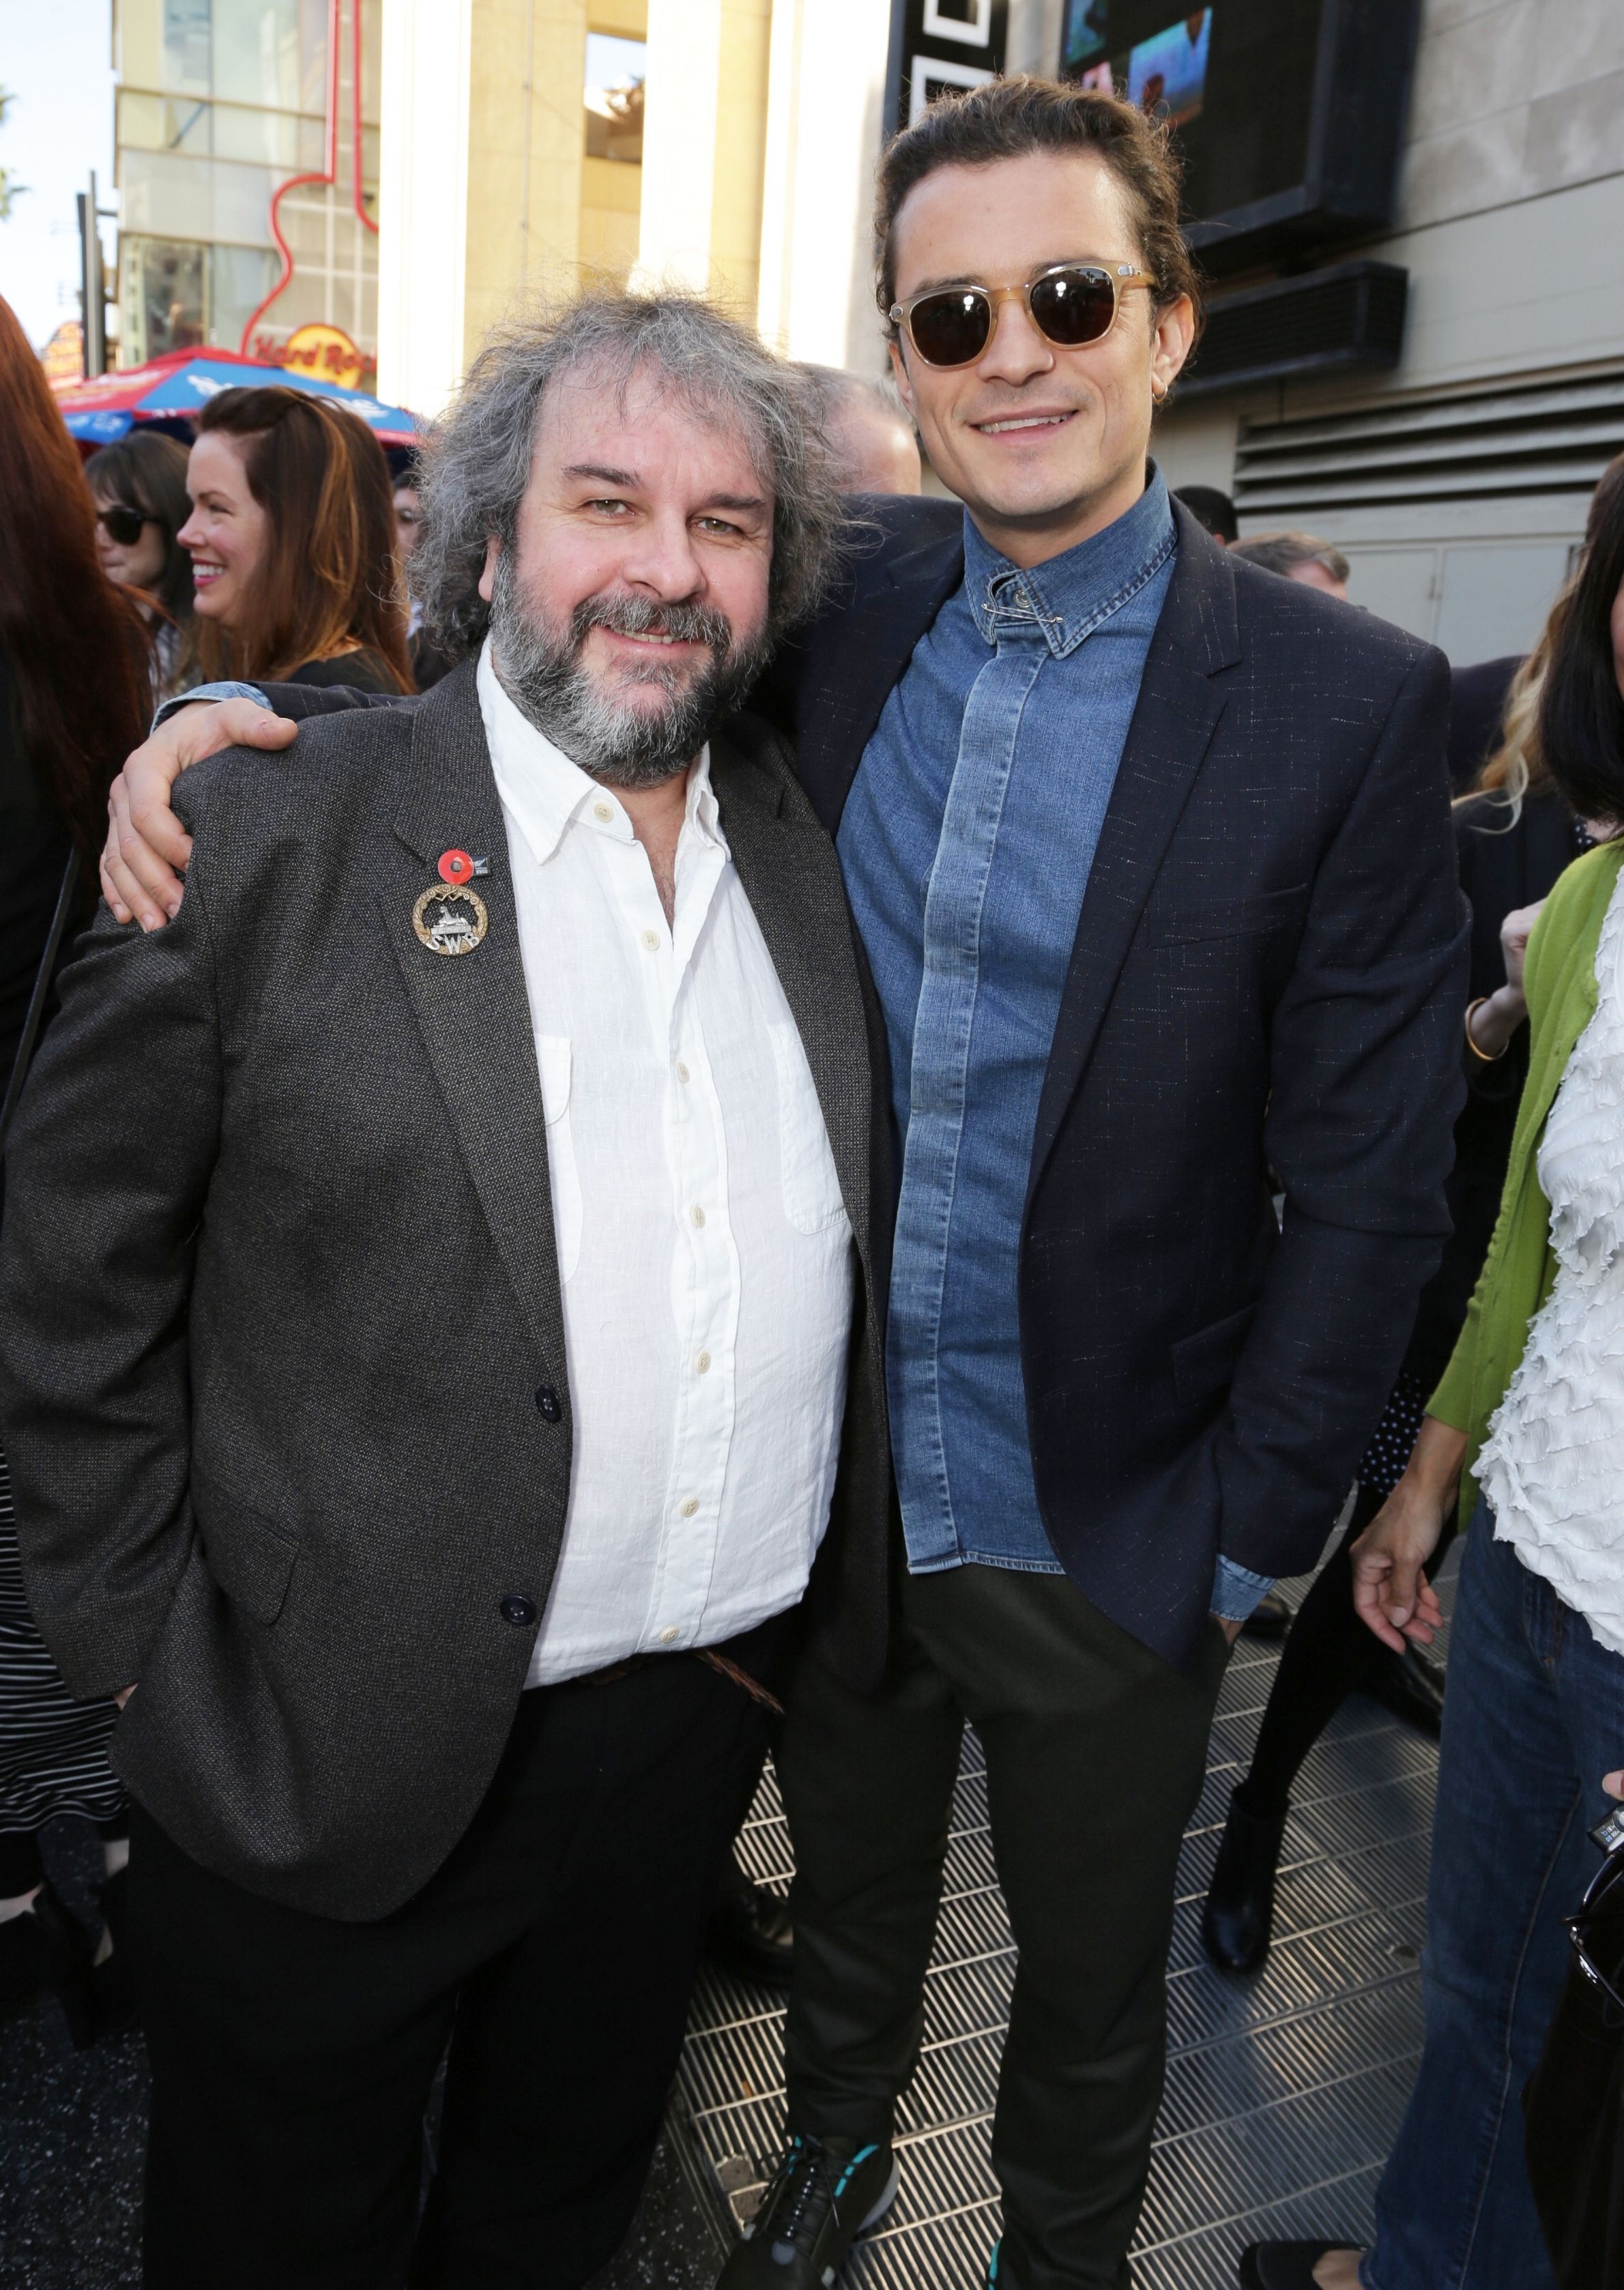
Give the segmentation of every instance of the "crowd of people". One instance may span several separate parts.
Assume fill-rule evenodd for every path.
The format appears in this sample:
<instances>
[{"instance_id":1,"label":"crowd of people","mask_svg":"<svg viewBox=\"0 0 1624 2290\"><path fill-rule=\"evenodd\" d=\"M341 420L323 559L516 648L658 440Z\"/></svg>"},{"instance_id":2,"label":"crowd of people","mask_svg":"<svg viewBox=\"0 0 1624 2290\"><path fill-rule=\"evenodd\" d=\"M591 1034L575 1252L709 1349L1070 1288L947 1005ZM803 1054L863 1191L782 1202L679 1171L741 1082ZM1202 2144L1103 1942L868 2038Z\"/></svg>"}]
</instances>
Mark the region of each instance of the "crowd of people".
<instances>
[{"instance_id":1,"label":"crowd of people","mask_svg":"<svg viewBox=\"0 0 1624 2290\"><path fill-rule=\"evenodd\" d=\"M1621 2278L1615 2023L1582 2022L1585 1983L1623 2014L1610 1804L1624 1794L1624 461L1597 488L1580 563L1536 647L1462 706L1439 653L1347 602L1348 560L1312 533L1240 533L1231 503L1160 475L1153 425L1199 332L1167 140L1132 104L1020 77L943 100L889 145L877 181L876 266L892 381L791 365L700 296L598 292L498 332L417 457L394 467L360 421L292 388L221 391L181 442L141 435L79 461L20 327L0 303L1 1068L8 1076L0 1279L0 2010L53 1991L76 2043L139 2017L152 2068L142 2266L152 2290L507 2284L580 2290L622 2240L650 2165L700 1950L788 1990L786 2142L719 2290L827 2290L896 2197L964 1727L976 1727L1018 1963L991 2142L1003 2206L988 2290L1122 2290L1161 2097L1175 1871L1228 1653L1244 1628L1285 1640L1251 1766L1232 1796L1201 1926L1213 1964L1244 1979L1267 1955L1294 1775L1346 1695L1364 1690L1440 1741L1420 2073L1378 2196L1376 2239L1253 2244L1238 2262L1252 2290L1584 2290ZM752 1886L732 1849L771 1745L796 1860L788 1904ZM38 1835L61 1814L98 1825L107 1874L95 1931L53 1893ZM1445 1691L1437 1565L1463 1540ZM426 2174L424 2109L444 2068L444 2118Z\"/></svg>"}]
</instances>

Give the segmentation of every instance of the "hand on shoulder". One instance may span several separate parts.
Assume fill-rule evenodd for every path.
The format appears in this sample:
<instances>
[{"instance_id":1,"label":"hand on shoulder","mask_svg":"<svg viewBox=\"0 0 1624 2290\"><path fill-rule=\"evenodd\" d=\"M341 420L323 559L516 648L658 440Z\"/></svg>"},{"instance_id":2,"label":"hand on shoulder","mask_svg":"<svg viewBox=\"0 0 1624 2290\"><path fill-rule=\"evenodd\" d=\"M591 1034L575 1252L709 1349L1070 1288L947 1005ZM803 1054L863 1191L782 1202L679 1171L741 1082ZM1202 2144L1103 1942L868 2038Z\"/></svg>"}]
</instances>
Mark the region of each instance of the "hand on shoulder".
<instances>
[{"instance_id":1,"label":"hand on shoulder","mask_svg":"<svg viewBox=\"0 0 1624 2290\"><path fill-rule=\"evenodd\" d=\"M161 928L179 913L183 893L182 876L191 852L191 839L172 811L172 789L182 771L232 746L280 750L293 741L298 727L248 700L234 699L180 708L127 758L109 793L109 829L100 868L103 893L119 923L138 922L146 933Z\"/></svg>"}]
</instances>

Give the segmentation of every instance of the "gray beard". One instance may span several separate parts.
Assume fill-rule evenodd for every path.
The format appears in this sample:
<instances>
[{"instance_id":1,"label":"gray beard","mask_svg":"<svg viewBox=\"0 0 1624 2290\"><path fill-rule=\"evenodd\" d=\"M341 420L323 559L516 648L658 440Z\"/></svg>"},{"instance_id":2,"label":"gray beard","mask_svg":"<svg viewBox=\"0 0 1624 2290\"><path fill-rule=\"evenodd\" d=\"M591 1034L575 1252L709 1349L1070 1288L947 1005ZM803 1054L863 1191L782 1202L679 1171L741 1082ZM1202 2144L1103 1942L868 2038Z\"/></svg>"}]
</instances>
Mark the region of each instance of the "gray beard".
<instances>
[{"instance_id":1,"label":"gray beard","mask_svg":"<svg viewBox=\"0 0 1624 2290\"><path fill-rule=\"evenodd\" d=\"M764 634L748 645L735 648L731 623L718 612L693 605L659 605L636 597L589 597L575 608L566 636L558 636L527 610L518 592L510 550L496 557L490 622L499 681L525 718L587 774L606 786L635 791L661 784L689 766L732 702L759 673L770 648ZM593 683L580 664L588 630L598 624L622 634L643 635L653 630L710 645L712 660L696 677L653 661L635 680L664 692L668 704L656 710L636 710Z\"/></svg>"}]
</instances>

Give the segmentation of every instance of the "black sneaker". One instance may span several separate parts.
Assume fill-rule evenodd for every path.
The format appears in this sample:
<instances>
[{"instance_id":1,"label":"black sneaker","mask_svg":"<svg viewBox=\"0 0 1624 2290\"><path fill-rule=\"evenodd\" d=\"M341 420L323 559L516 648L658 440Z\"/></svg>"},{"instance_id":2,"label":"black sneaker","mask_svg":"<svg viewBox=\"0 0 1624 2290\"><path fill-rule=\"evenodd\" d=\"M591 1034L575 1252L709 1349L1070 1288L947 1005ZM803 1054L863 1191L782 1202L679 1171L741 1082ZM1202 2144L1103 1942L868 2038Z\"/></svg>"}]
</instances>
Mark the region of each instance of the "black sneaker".
<instances>
[{"instance_id":1,"label":"black sneaker","mask_svg":"<svg viewBox=\"0 0 1624 2290\"><path fill-rule=\"evenodd\" d=\"M793 1930L787 1900L753 1883L731 1856L708 1926L704 1950L709 1958L740 1977L780 1989L791 1983L794 1966Z\"/></svg>"},{"instance_id":2,"label":"black sneaker","mask_svg":"<svg viewBox=\"0 0 1624 2290\"><path fill-rule=\"evenodd\" d=\"M831 2290L853 2241L888 2211L899 2189L900 2170L890 2145L808 2137L793 2137L755 2216L721 2271L716 2290Z\"/></svg>"}]
</instances>

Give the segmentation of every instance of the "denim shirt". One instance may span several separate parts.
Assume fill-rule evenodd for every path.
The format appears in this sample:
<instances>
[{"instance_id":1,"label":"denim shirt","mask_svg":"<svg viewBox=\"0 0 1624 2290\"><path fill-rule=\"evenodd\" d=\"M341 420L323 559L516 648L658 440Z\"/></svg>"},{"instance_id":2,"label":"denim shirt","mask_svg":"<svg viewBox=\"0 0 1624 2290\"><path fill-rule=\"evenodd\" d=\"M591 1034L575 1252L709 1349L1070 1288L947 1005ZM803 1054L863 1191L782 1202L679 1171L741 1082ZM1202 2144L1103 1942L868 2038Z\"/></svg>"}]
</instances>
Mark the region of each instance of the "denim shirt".
<instances>
[{"instance_id":1,"label":"denim shirt","mask_svg":"<svg viewBox=\"0 0 1624 2290\"><path fill-rule=\"evenodd\" d=\"M1063 555L1022 572L993 549L965 517L965 578L917 645L866 749L840 825L837 849L887 1024L902 1172L890 1303L887 1360L893 1444L910 1571L931 1572L970 1562L1054 1573L1061 1571L1042 1522L1033 1470L1020 1341L1018 1289L1020 1232L1037 1109L1082 902L1154 633L1172 576L1176 534L1164 480L1155 471L1140 501L1112 525Z\"/></svg>"}]
</instances>

